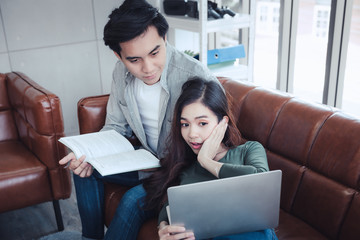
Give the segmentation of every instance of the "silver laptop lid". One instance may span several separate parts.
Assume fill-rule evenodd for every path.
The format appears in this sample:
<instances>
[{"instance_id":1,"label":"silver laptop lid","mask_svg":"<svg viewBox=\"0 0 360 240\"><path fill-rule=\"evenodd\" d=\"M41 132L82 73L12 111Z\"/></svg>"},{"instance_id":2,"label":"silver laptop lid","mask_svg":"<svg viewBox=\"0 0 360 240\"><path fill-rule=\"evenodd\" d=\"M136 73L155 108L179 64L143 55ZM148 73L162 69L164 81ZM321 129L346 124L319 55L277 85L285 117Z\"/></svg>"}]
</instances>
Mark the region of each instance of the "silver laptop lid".
<instances>
[{"instance_id":1,"label":"silver laptop lid","mask_svg":"<svg viewBox=\"0 0 360 240\"><path fill-rule=\"evenodd\" d=\"M209 238L214 237L273 228L278 225L279 213L282 171L278 170L241 176L171 187L168 190L169 207L171 224L184 226L189 230L193 231L197 239Z\"/></svg>"}]
</instances>

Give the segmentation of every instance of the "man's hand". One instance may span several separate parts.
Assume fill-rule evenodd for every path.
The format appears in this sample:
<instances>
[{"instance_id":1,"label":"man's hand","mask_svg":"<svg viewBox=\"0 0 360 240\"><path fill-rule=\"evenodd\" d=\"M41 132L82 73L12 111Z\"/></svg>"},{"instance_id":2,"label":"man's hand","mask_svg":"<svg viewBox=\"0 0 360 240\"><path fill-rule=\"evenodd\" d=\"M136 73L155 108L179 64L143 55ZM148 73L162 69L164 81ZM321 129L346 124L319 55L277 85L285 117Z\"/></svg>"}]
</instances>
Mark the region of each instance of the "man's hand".
<instances>
[{"instance_id":1,"label":"man's hand","mask_svg":"<svg viewBox=\"0 0 360 240\"><path fill-rule=\"evenodd\" d=\"M73 171L73 173L81 177L89 177L93 173L93 169L91 165L88 163L84 161L86 157L85 158L85 154L78 159L77 160L75 154L72 152L70 153L59 161L59 164L63 165L67 164L66 165L65 167L69 167L69 169Z\"/></svg>"}]
</instances>

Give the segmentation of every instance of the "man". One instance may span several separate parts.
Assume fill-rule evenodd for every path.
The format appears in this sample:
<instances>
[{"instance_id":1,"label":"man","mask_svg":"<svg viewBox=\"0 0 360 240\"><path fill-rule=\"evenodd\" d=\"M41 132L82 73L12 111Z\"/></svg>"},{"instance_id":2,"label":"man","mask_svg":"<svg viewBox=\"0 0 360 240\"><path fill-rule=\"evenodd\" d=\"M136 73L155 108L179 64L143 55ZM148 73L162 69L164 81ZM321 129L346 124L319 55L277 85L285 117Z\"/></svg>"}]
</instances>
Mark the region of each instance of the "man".
<instances>
[{"instance_id":1,"label":"man","mask_svg":"<svg viewBox=\"0 0 360 240\"><path fill-rule=\"evenodd\" d=\"M152 6L144 0L125 0L123 4L112 12L104 29L104 43L112 49L119 60L114 68L112 87L107 107L106 121L102 130L114 129L128 138L134 133L140 141L143 148L147 149L160 158L164 155L166 144L166 138L169 133L174 105L180 93L181 87L190 77L196 76L217 81L207 68L198 61L176 50L166 42L166 34L168 30L168 25L164 17ZM114 217L105 235L105 239L136 239L137 234L143 222L157 214L151 211L144 211L137 203L146 195L140 181L150 173L142 171L119 174L103 177L86 162L84 156L78 159L71 153L59 161L60 165L70 163L69 168L73 171L79 211L82 223L82 231L83 237L91 239L102 239L104 235L104 190L103 181L112 182L135 187L131 188L123 197L117 209Z\"/></svg>"}]
</instances>

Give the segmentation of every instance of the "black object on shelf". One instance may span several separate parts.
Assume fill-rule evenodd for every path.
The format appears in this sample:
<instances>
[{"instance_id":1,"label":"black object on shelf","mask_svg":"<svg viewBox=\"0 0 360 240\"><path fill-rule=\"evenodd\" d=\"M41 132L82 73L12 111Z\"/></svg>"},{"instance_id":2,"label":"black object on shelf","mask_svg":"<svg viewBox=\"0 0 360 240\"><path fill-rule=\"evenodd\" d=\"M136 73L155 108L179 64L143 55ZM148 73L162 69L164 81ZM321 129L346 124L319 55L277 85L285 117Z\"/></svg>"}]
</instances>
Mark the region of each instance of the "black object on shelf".
<instances>
[{"instance_id":1,"label":"black object on shelf","mask_svg":"<svg viewBox=\"0 0 360 240\"><path fill-rule=\"evenodd\" d=\"M216 12L218 16L221 16L219 17L213 17L216 18L223 18L225 14L227 14L231 16L232 17L236 16L235 15L235 12L234 12L230 9L227 7L222 6L220 9L217 4L218 3L211 2L213 1L208 1L208 10L210 10L210 9Z\"/></svg>"},{"instance_id":2,"label":"black object on shelf","mask_svg":"<svg viewBox=\"0 0 360 240\"><path fill-rule=\"evenodd\" d=\"M188 17L197 18L198 18L198 13L199 15L197 1L189 1L185 2L184 0L164 0L163 4L165 13L169 15L176 15L183 16L187 15Z\"/></svg>"},{"instance_id":3,"label":"black object on shelf","mask_svg":"<svg viewBox=\"0 0 360 240\"><path fill-rule=\"evenodd\" d=\"M198 2L189 0L188 1L182 0L164 0L163 4L164 8L164 12L169 15L186 16L194 18L198 18L199 16L198 6ZM208 18L210 18L217 19L222 18L227 14L232 17L236 16L234 12L230 9L227 7L223 7L223 5L220 9L217 4L211 1L208 1Z\"/></svg>"}]
</instances>

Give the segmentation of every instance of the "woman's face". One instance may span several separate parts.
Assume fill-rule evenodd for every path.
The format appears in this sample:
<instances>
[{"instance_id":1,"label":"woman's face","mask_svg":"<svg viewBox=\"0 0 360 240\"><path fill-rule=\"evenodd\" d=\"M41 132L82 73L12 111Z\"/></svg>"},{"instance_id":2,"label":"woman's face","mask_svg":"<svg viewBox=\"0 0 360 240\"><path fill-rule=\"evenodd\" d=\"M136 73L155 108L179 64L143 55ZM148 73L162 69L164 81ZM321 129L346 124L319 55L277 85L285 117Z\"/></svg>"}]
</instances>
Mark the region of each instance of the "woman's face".
<instances>
[{"instance_id":1,"label":"woman's face","mask_svg":"<svg viewBox=\"0 0 360 240\"><path fill-rule=\"evenodd\" d=\"M207 107L200 102L195 102L184 107L182 111L180 120L181 126L181 134L186 143L188 144L195 154L198 154L201 148L204 141L209 137L211 133L218 123L218 119L216 115Z\"/></svg>"}]
</instances>

